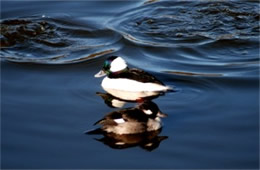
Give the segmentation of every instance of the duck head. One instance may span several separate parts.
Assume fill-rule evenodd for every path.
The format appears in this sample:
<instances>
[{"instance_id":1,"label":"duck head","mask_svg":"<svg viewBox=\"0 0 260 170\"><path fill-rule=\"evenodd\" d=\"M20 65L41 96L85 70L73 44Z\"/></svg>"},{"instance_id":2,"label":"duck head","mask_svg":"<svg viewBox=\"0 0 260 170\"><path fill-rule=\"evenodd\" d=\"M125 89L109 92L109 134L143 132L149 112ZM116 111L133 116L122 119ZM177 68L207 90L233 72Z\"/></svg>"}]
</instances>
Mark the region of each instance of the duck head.
<instances>
[{"instance_id":1,"label":"duck head","mask_svg":"<svg viewBox=\"0 0 260 170\"><path fill-rule=\"evenodd\" d=\"M102 76L108 75L112 73L120 72L121 71L127 69L127 65L125 61L125 60L120 57L116 56L112 56L108 58L104 63L102 70L100 71L96 74L95 73L95 77L104 77Z\"/></svg>"},{"instance_id":2,"label":"duck head","mask_svg":"<svg viewBox=\"0 0 260 170\"><path fill-rule=\"evenodd\" d=\"M153 118L160 117L167 117L168 115L164 113L161 112L159 108L154 102L150 101L147 101L143 102L143 103L139 105L139 109L143 111L143 113L144 113L149 116L149 117L155 119Z\"/></svg>"}]
</instances>

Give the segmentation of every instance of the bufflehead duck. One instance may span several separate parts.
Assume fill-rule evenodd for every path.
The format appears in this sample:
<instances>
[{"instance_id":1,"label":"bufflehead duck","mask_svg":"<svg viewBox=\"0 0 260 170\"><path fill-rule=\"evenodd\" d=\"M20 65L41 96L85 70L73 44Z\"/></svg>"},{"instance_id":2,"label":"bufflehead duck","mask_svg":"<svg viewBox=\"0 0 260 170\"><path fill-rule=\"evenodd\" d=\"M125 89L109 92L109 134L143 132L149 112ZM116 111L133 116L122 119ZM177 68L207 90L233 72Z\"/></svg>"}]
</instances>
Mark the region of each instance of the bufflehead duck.
<instances>
[{"instance_id":1,"label":"bufflehead duck","mask_svg":"<svg viewBox=\"0 0 260 170\"><path fill-rule=\"evenodd\" d=\"M121 135L122 134L135 134L154 131L159 130L162 126L161 120L160 117L166 117L167 115L161 112L156 104L150 101L146 101L136 107L128 108L116 111L114 111L108 114L102 119L96 122L94 125L99 124L101 125L101 128L104 132L109 133L113 133Z\"/></svg>"},{"instance_id":2,"label":"bufflehead duck","mask_svg":"<svg viewBox=\"0 0 260 170\"><path fill-rule=\"evenodd\" d=\"M150 74L142 70L134 68L128 68L127 64L126 64L125 60L120 57L116 56L111 56L106 60L102 69L99 73L95 74L95 77L101 77L107 75L103 80L101 86L107 91L113 94L118 92L114 92L114 90L126 91L131 92L149 92L146 94L142 94L146 97L147 96L157 95L160 92L172 91L172 87L166 86L160 81Z\"/></svg>"}]
</instances>

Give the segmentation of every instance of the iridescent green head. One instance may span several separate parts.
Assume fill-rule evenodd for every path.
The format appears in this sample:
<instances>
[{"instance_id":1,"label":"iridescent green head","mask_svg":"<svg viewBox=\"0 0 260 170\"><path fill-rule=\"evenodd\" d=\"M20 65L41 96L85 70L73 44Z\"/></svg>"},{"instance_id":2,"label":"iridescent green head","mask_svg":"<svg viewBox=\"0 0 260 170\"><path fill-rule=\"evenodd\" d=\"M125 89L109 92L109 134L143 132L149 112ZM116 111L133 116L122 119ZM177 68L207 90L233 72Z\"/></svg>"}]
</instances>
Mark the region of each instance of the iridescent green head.
<instances>
[{"instance_id":1,"label":"iridescent green head","mask_svg":"<svg viewBox=\"0 0 260 170\"><path fill-rule=\"evenodd\" d=\"M109 75L111 73L118 72L127 68L127 64L126 64L125 60L124 60L120 57L116 56L112 56L108 58L104 63L102 70L96 74L95 73L95 77L101 77L107 75Z\"/></svg>"}]
</instances>

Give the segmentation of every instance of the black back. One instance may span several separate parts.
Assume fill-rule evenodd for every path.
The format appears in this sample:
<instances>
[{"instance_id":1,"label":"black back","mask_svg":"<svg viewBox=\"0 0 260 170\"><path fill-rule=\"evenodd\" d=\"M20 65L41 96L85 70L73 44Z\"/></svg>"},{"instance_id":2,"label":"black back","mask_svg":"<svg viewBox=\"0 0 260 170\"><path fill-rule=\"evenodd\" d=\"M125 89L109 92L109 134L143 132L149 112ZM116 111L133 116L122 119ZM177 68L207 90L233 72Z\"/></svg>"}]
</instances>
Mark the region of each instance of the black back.
<instances>
[{"instance_id":1,"label":"black back","mask_svg":"<svg viewBox=\"0 0 260 170\"><path fill-rule=\"evenodd\" d=\"M134 68L130 69L128 68L124 70L119 72L111 73L107 76L110 78L115 78L113 79L122 78L126 78L134 80L141 82L146 83L150 82L153 83L164 85L163 83L156 78L150 74L142 70L136 69Z\"/></svg>"},{"instance_id":2,"label":"black back","mask_svg":"<svg viewBox=\"0 0 260 170\"><path fill-rule=\"evenodd\" d=\"M143 122L147 122L148 118L148 116L143 113L140 109L136 108L126 108L121 110L112 112L108 114L102 119L96 122L94 125L99 124L108 125L106 124L115 125L117 124L112 120L114 119L118 119L122 118L126 121Z\"/></svg>"}]
</instances>

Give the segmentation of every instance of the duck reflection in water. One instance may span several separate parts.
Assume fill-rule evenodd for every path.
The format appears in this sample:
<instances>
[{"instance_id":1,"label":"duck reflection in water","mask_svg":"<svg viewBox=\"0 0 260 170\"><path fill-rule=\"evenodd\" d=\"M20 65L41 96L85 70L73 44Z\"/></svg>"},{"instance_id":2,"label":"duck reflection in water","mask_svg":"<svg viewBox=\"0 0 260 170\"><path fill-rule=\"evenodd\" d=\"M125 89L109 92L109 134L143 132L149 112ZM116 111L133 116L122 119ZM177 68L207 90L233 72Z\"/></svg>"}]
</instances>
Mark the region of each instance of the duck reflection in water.
<instances>
[{"instance_id":1,"label":"duck reflection in water","mask_svg":"<svg viewBox=\"0 0 260 170\"><path fill-rule=\"evenodd\" d=\"M165 136L158 136L162 129L162 125L161 118L167 116L166 114L162 113L158 107L154 102L150 101L144 101L139 104L135 107L126 108L115 111L109 113L100 120L93 125L100 125L101 127L91 131L85 132L88 134L100 134L104 136L103 138L97 140L113 148L121 149L135 146L139 146L147 150L152 150L158 147L161 141L168 138Z\"/></svg>"},{"instance_id":2,"label":"duck reflection in water","mask_svg":"<svg viewBox=\"0 0 260 170\"><path fill-rule=\"evenodd\" d=\"M134 68L129 68L123 58L116 56L111 56L105 61L102 70L95 75L95 77L107 76L102 81L101 86L108 94L100 93L96 93L103 98L106 104L110 107L122 108L126 102L138 102L138 106L123 109L111 112L95 123L94 125L100 125L100 128L87 132L87 134L101 134L105 137L97 140L113 148L126 148L135 146L139 146L147 150L152 150L158 147L161 141L167 138L166 136L158 136L162 128L161 118L168 116L161 112L157 105L153 102L151 100L169 91L174 91L171 87L167 86L150 74L142 70Z\"/></svg>"}]
</instances>

